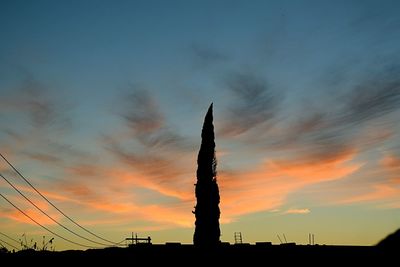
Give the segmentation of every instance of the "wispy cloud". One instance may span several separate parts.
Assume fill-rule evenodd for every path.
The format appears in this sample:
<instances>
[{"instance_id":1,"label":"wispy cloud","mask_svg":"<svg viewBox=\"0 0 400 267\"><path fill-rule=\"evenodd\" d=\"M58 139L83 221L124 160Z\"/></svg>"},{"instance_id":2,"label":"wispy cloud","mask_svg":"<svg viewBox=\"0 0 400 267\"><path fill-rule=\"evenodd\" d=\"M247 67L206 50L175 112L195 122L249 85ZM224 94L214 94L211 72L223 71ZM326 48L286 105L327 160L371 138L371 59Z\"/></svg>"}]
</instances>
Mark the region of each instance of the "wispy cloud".
<instances>
[{"instance_id":1,"label":"wispy cloud","mask_svg":"<svg viewBox=\"0 0 400 267\"><path fill-rule=\"evenodd\" d=\"M121 127L119 132L109 136L104 144L106 149L113 157L113 165L85 161L65 167L66 175L73 178L65 179L58 183L60 194L71 200L71 204L83 206L86 210L93 210L120 217L120 222L125 222L125 216L132 216L167 227L181 226L190 228L193 223L192 209L194 204L193 187L195 164L195 150L191 151L180 145L186 142L185 138L171 131L154 97L147 91L134 91L132 97L123 99L129 103L120 114L126 127ZM343 179L358 171L362 164L353 162L357 155L357 150L350 146L339 146L323 153L312 150L303 150L303 156L295 154L290 158L269 158L251 170L247 170L228 172L221 169L219 176L222 200L221 205L223 223L230 222L244 214L281 208L289 195L308 185L335 180ZM251 111L260 114L241 124L252 129L256 128L261 124L268 123L275 115L270 113L269 108L264 109L263 105L272 101L265 93L263 85L259 88L251 84L252 90L247 97L244 87L239 86L238 91L244 95L246 105L238 104L236 111L246 113L245 106L256 105ZM153 197L172 197L175 204L160 202L156 204L146 203L139 193L141 189L151 190ZM319 130L324 123L324 116L318 116L304 122L303 132L308 133ZM260 104L251 97L261 97ZM109 195L119 195L110 199ZM148 103L141 106L139 102ZM107 216L103 219L107 221Z\"/></svg>"},{"instance_id":2,"label":"wispy cloud","mask_svg":"<svg viewBox=\"0 0 400 267\"><path fill-rule=\"evenodd\" d=\"M187 140L171 127L168 125L167 121L162 112L155 97L147 90L134 86L127 95L124 95L120 100L122 109L118 112L124 120L127 127L131 130L132 134L124 134L128 138L134 139L137 141L147 149L164 149L187 150L191 145Z\"/></svg>"},{"instance_id":3,"label":"wispy cloud","mask_svg":"<svg viewBox=\"0 0 400 267\"><path fill-rule=\"evenodd\" d=\"M193 57L193 60L196 67L204 68L209 67L216 64L225 62L229 60L229 57L225 54L213 47L204 45L196 44L192 44L190 47L190 51Z\"/></svg>"},{"instance_id":4,"label":"wispy cloud","mask_svg":"<svg viewBox=\"0 0 400 267\"><path fill-rule=\"evenodd\" d=\"M174 183L173 179L174 179L181 175L186 173L187 169L177 163L178 159L176 158L170 158L166 156L159 156L146 152L140 154L132 152L127 152L117 147L116 147L109 149L117 158L119 160L133 169L144 175L147 175L149 179L156 179L157 182L161 183L169 181L170 183Z\"/></svg>"},{"instance_id":5,"label":"wispy cloud","mask_svg":"<svg viewBox=\"0 0 400 267\"><path fill-rule=\"evenodd\" d=\"M164 117L159 109L157 104L154 98L150 94L147 90L141 89L134 89L133 92L125 96L124 97L124 109L122 114L121 114L126 121L128 125L135 133L139 134L146 134L151 133L158 130L164 126L165 121Z\"/></svg>"},{"instance_id":6,"label":"wispy cloud","mask_svg":"<svg viewBox=\"0 0 400 267\"><path fill-rule=\"evenodd\" d=\"M290 209L282 213L285 214L307 214L311 212L308 208L304 208L306 209Z\"/></svg>"},{"instance_id":7,"label":"wispy cloud","mask_svg":"<svg viewBox=\"0 0 400 267\"><path fill-rule=\"evenodd\" d=\"M106 137L105 143L105 147L114 157L121 170L128 168L132 174L130 177L135 183L163 194L180 198L189 199L188 194L183 192L192 188L191 174L194 163L189 161L195 159L193 149L193 145L190 140L182 136L175 130L169 126L167 121L162 114L157 101L153 95L147 90L133 88L129 97L124 97L120 100L127 104L120 112L126 127L121 127L122 130ZM124 129L128 129L133 134L130 134Z\"/></svg>"},{"instance_id":8,"label":"wispy cloud","mask_svg":"<svg viewBox=\"0 0 400 267\"><path fill-rule=\"evenodd\" d=\"M388 170L392 171L393 170L399 170L400 168L400 157L398 157L395 155L386 155L381 159L380 164Z\"/></svg>"},{"instance_id":9,"label":"wispy cloud","mask_svg":"<svg viewBox=\"0 0 400 267\"><path fill-rule=\"evenodd\" d=\"M14 194L6 194L8 199L15 205L21 209L26 215L15 209L7 204L8 208L4 209L0 208L0 218L2 217L18 223L25 224L36 225L36 224L33 220L34 220L45 226L57 224L37 209L29 204L25 200ZM35 204L57 221L60 219L60 215L55 211L51 209L50 205L41 200L37 197L31 194L30 198ZM29 193L28 189L25 193ZM29 217L33 219L32 221Z\"/></svg>"},{"instance_id":10,"label":"wispy cloud","mask_svg":"<svg viewBox=\"0 0 400 267\"><path fill-rule=\"evenodd\" d=\"M65 116L68 104L60 99L56 98L46 86L45 84L32 77L29 77L19 83L21 84L16 88L12 94L7 94L6 96L2 96L0 102L0 109L4 112L21 113L28 118L31 124L35 129L46 128L46 130L54 129L61 130L71 127L69 119Z\"/></svg>"},{"instance_id":11,"label":"wispy cloud","mask_svg":"<svg viewBox=\"0 0 400 267\"><path fill-rule=\"evenodd\" d=\"M353 151L340 151L344 153L328 154L324 157L316 157L312 155L308 158L306 157L289 161L285 160L272 161L268 161L268 167L272 170L278 171L283 174L294 177L315 182L333 180L344 177L358 170L363 164L349 163L355 156L357 154Z\"/></svg>"},{"instance_id":12,"label":"wispy cloud","mask_svg":"<svg viewBox=\"0 0 400 267\"><path fill-rule=\"evenodd\" d=\"M54 155L49 154L45 153L27 152L26 151L25 155L30 158L41 162L53 164L62 161L62 159L61 158Z\"/></svg>"},{"instance_id":13,"label":"wispy cloud","mask_svg":"<svg viewBox=\"0 0 400 267\"><path fill-rule=\"evenodd\" d=\"M38 80L30 76L20 82L16 87L11 90L0 90L0 110L3 122L0 126L0 145L3 153L11 158L14 154L18 154L18 160L27 159L50 165L55 165L62 164L61 156L56 153L53 147L62 145L61 137L64 137L72 128L72 122L69 116L70 109L70 105L66 99L54 94L54 90L50 89L46 84Z\"/></svg>"},{"instance_id":14,"label":"wispy cloud","mask_svg":"<svg viewBox=\"0 0 400 267\"><path fill-rule=\"evenodd\" d=\"M391 184L375 184L365 193L354 195L350 197L342 199L337 202L340 204L351 204L370 203L374 203L376 206L384 208L395 208L400 207L400 199L399 197L400 193L400 189L397 185Z\"/></svg>"},{"instance_id":15,"label":"wispy cloud","mask_svg":"<svg viewBox=\"0 0 400 267\"><path fill-rule=\"evenodd\" d=\"M385 154L381 159L375 162L368 161L358 172L353 175L348 176L347 179L329 182L324 186L315 186L309 187L310 191L305 190L304 194L313 195L314 202L323 203L326 205L368 205L377 208L395 208L400 206L399 182L400 180L396 156L394 158L392 154Z\"/></svg>"},{"instance_id":16,"label":"wispy cloud","mask_svg":"<svg viewBox=\"0 0 400 267\"><path fill-rule=\"evenodd\" d=\"M234 99L227 109L224 119L220 122L221 124L219 132L222 136L236 136L250 131L254 128L263 124L270 123L276 114L280 99L276 92L274 92L263 78L251 74L243 73L236 73L228 76L226 83L228 90L231 92Z\"/></svg>"},{"instance_id":17,"label":"wispy cloud","mask_svg":"<svg viewBox=\"0 0 400 267\"><path fill-rule=\"evenodd\" d=\"M290 121L283 120L281 96L275 92L263 78L249 74L235 74L228 78L226 84L232 97L232 103L222 116L225 120L216 122L221 135L216 135L226 142L245 142L247 151L256 151L263 160L256 158L251 166L236 170L220 169L218 178L221 194L222 223L230 223L245 214L263 211L281 210L290 196L308 186L345 180L359 172L366 165L361 153L394 137L394 130L385 127L376 129L376 121L398 110L398 85L394 74L372 74L369 80L361 81L349 91L339 93L330 100L333 107L330 111L324 110L317 105L313 108L301 107ZM51 140L56 136L29 136L12 127L2 129L9 143L20 143L24 157L57 168L57 179L40 180L43 190L50 198L67 204L73 214L93 214L95 218L89 222L101 224L116 220L122 225L129 224L131 217L163 229L174 227L193 227L194 187L196 163L197 143L182 135L171 126L155 96L146 90L133 88L130 94L122 96L118 106L121 125L116 125L112 133L99 138L100 149L107 157L103 159L70 145ZM396 206L398 189L395 183L398 159L397 155L388 155L380 161L381 167L392 173L391 183L371 182L362 190L335 198L333 202L343 205L354 203L385 203ZM38 114L32 116L25 114L35 129L50 127L57 118L58 106L50 97L42 103L31 102L29 110ZM292 208L281 214L305 214L311 210ZM18 112L19 102L8 106L7 112ZM237 151L228 146L229 152L222 158L229 160ZM43 146L26 146L37 141L49 141ZM22 218L13 213L7 218L22 222ZM56 109L48 115L43 114L46 109ZM252 138L231 138L245 136Z\"/></svg>"},{"instance_id":18,"label":"wispy cloud","mask_svg":"<svg viewBox=\"0 0 400 267\"><path fill-rule=\"evenodd\" d=\"M400 72L400 66L390 64L379 70L372 71L366 74L367 76L356 84L348 93L345 93L341 99L344 104L343 109L337 116L336 122L353 125L357 124L376 118L383 116L389 113L400 109L400 80L399 76Z\"/></svg>"},{"instance_id":19,"label":"wispy cloud","mask_svg":"<svg viewBox=\"0 0 400 267\"><path fill-rule=\"evenodd\" d=\"M282 95L277 94L262 78L243 74L234 75L227 83L233 98L227 109L225 118L220 124L221 137L235 136L246 133L253 133L247 138L236 139L236 142L243 142L249 147L273 151L298 151L302 154L304 149L322 154L349 148L360 150L367 150L392 137L391 128L394 123L393 118L389 115L400 111L400 69L397 63L385 62L367 70L358 70L349 83L327 84L325 80L318 86L331 88L314 95L310 94L313 90L306 91L300 96L304 101L296 101L290 108L290 117L283 113L289 111L283 106ZM374 131L375 136L368 136L364 133ZM379 132L373 130L379 127Z\"/></svg>"},{"instance_id":20,"label":"wispy cloud","mask_svg":"<svg viewBox=\"0 0 400 267\"><path fill-rule=\"evenodd\" d=\"M221 196L222 216L232 219L240 215L259 211L272 210L279 208L283 205L290 194L298 191L306 186L325 182L343 179L358 171L362 164L352 162L356 155L353 151L348 151L347 153L335 155L336 157L321 158L317 161L292 160L283 162L279 160L268 159L264 163L249 171L224 172L220 172L219 181L221 188Z\"/></svg>"}]
</instances>

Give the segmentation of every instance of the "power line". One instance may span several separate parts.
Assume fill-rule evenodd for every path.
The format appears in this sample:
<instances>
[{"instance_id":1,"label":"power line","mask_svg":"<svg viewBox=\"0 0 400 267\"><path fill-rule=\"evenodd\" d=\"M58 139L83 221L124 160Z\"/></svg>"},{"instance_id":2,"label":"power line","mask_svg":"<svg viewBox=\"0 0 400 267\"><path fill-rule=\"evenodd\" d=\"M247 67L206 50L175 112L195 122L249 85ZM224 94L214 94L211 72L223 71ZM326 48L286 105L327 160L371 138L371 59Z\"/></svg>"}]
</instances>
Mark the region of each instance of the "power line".
<instances>
[{"instance_id":1,"label":"power line","mask_svg":"<svg viewBox=\"0 0 400 267\"><path fill-rule=\"evenodd\" d=\"M9 243L8 242L1 239L0 240L0 244L3 243L4 243L13 248L17 250L19 250L17 247Z\"/></svg>"},{"instance_id":2,"label":"power line","mask_svg":"<svg viewBox=\"0 0 400 267\"><path fill-rule=\"evenodd\" d=\"M125 239L121 240L121 241L116 243L116 244L120 244L126 241L126 239Z\"/></svg>"},{"instance_id":3,"label":"power line","mask_svg":"<svg viewBox=\"0 0 400 267\"><path fill-rule=\"evenodd\" d=\"M45 226L41 224L34 219L14 204L2 194L0 192L0 196L4 199L11 205L20 212L27 217L36 224L38 225L52 234L66 241L76 245L88 248L97 248L95 247L84 245L79 243L68 239L56 233Z\"/></svg>"},{"instance_id":4,"label":"power line","mask_svg":"<svg viewBox=\"0 0 400 267\"><path fill-rule=\"evenodd\" d=\"M108 244L101 243L87 238L71 230L67 227L62 224L53 218L44 211L33 202L27 197L7 179L0 173L0 176L16 191L31 204L42 213L54 222L69 232L81 238L93 243L104 246L108 246Z\"/></svg>"},{"instance_id":5,"label":"power line","mask_svg":"<svg viewBox=\"0 0 400 267\"><path fill-rule=\"evenodd\" d=\"M33 189L48 203L53 207L65 217L70 221L83 230L92 235L102 240L110 243L116 245L118 245L118 243L105 239L96 234L82 226L74 220L71 218L58 208L49 200L26 179L10 162L0 153L0 155L15 172Z\"/></svg>"},{"instance_id":6,"label":"power line","mask_svg":"<svg viewBox=\"0 0 400 267\"><path fill-rule=\"evenodd\" d=\"M20 244L20 242L13 238L1 232L0 233L0 234L15 242L19 244Z\"/></svg>"}]
</instances>

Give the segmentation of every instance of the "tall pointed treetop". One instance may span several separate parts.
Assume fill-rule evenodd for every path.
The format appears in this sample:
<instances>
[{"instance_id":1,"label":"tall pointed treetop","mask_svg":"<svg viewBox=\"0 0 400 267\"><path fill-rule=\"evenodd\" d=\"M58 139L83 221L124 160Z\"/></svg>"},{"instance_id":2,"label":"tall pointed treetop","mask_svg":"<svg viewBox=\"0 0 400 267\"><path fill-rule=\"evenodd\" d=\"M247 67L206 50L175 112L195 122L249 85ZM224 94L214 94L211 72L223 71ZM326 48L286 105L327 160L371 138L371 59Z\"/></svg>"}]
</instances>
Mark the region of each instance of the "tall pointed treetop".
<instances>
[{"instance_id":1,"label":"tall pointed treetop","mask_svg":"<svg viewBox=\"0 0 400 267\"><path fill-rule=\"evenodd\" d=\"M205 117L201 136L202 140L198 156L197 183L196 182L195 192L197 200L194 213L196 218L195 226L196 225L193 241L195 245L204 248L214 247L220 243L220 233L219 222L220 214L219 203L220 201L219 190L216 178L216 165L215 148L213 118L213 104L211 104Z\"/></svg>"}]
</instances>

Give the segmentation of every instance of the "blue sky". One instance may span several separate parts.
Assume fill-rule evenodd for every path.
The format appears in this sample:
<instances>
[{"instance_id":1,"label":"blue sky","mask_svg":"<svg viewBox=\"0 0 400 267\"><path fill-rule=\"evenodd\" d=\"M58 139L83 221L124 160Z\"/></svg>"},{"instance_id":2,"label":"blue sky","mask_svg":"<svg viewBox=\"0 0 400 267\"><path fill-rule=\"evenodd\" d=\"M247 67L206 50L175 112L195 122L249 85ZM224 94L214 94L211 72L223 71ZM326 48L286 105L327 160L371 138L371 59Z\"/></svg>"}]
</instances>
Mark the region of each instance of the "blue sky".
<instances>
[{"instance_id":1,"label":"blue sky","mask_svg":"<svg viewBox=\"0 0 400 267\"><path fill-rule=\"evenodd\" d=\"M321 242L329 244L372 244L399 226L400 189L399 185L400 157L398 116L400 107L399 53L400 41L400 4L394 1L56 1L1 1L0 7L0 152L7 156L46 193L74 218L114 240L121 239L132 230L152 237L156 242L177 241L191 243L194 218L190 212L194 203L193 187L202 121L209 104L214 101L214 111L221 203L223 240L233 242L233 232L240 229L251 243L261 238L275 242L276 233L287 232L296 242L305 243L309 232L317 229ZM0 203L0 226L10 235L18 236L24 232L40 236L43 232L12 210L4 201ZM2 181L0 190L36 217L36 211L21 199ZM29 194L29 189L2 163L0 170ZM369 217L375 224L359 226ZM60 239L59 248L71 247ZM52 215L60 216L44 204ZM62 231L48 221L50 227Z\"/></svg>"}]
</instances>

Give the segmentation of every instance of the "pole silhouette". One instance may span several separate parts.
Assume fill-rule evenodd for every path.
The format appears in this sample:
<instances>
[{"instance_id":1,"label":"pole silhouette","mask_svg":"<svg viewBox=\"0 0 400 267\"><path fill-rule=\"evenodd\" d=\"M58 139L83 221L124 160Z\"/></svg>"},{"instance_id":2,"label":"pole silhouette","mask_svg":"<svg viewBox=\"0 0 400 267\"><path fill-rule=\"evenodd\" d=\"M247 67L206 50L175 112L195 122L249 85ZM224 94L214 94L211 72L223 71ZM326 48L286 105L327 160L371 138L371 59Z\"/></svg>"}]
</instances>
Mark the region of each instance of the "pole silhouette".
<instances>
[{"instance_id":1,"label":"pole silhouette","mask_svg":"<svg viewBox=\"0 0 400 267\"><path fill-rule=\"evenodd\" d=\"M201 136L202 140L197 161L198 165L197 172L197 182L195 185L195 194L197 201L194 212L196 220L195 223L195 230L193 240L195 246L206 248L217 246L220 242L220 231L219 222L220 214L219 203L220 201L219 190L216 177L217 174L216 169L217 163L215 153L215 141L213 121L213 104L211 104L205 117Z\"/></svg>"}]
</instances>

